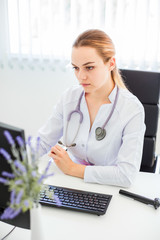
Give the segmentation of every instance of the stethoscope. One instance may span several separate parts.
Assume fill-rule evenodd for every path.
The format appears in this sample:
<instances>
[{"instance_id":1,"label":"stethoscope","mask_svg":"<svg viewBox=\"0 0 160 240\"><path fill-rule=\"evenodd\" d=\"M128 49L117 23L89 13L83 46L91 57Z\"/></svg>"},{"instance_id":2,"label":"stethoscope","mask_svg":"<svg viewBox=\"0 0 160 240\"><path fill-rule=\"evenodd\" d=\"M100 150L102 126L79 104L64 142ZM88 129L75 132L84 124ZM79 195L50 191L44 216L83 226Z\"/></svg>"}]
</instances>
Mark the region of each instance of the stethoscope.
<instances>
[{"instance_id":1,"label":"stethoscope","mask_svg":"<svg viewBox=\"0 0 160 240\"><path fill-rule=\"evenodd\" d=\"M83 120L83 114L81 110L80 111L80 106L82 98L83 97L84 91L80 95L78 103L75 110L71 111L68 115L67 120L66 132L65 137L65 142L66 144L64 144L60 141L57 142L61 145L62 145L67 148L76 146L76 142L75 144L74 142L78 134L80 126ZM103 127L97 127L95 131L95 137L97 141L99 141L105 138L106 134L106 130L105 128L113 114L115 108L117 103L119 93L119 89L117 85L117 90L114 102L110 113L108 117L102 126ZM78 113L80 117L79 120L79 125L74 138L72 142L72 144L68 145L67 144L67 134L69 122L70 121L72 116L74 113Z\"/></svg>"}]
</instances>

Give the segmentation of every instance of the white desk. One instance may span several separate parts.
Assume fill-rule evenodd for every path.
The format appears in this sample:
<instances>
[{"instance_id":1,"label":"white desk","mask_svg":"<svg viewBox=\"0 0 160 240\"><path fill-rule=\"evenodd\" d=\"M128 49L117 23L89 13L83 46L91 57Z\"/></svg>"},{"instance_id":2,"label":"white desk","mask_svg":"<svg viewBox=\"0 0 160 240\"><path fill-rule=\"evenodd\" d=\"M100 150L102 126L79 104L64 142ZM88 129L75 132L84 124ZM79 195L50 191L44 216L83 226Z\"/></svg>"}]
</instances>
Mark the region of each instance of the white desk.
<instances>
[{"instance_id":1,"label":"white desk","mask_svg":"<svg viewBox=\"0 0 160 240\"><path fill-rule=\"evenodd\" d=\"M105 239L114 240L160 240L160 207L156 210L151 206L135 201L127 197L120 195L119 192L120 187L107 186L107 185L90 184L84 183L82 179L80 179L65 175L53 164L50 171L54 171L55 175L49 179L46 182L54 185L67 187L109 194L113 195L112 199L105 215L101 216L66 210L42 206L43 224L46 237L46 240L96 240L107 240ZM156 174L144 173L140 172L138 175L134 183L131 188L126 190L154 199L156 197L160 197L160 175ZM30 240L30 230L25 230L17 227L7 239L8 240ZM11 230L13 226L0 222L0 239Z\"/></svg>"}]
</instances>

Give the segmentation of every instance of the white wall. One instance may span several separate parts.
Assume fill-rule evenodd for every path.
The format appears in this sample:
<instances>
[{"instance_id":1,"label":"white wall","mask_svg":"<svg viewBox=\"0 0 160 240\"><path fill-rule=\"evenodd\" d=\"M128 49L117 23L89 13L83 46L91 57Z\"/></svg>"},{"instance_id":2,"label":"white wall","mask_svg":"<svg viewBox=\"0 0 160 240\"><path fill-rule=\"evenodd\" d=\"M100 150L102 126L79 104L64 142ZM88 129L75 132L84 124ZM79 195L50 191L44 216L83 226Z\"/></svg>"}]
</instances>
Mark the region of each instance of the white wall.
<instances>
[{"instance_id":1,"label":"white wall","mask_svg":"<svg viewBox=\"0 0 160 240\"><path fill-rule=\"evenodd\" d=\"M5 13L5 0L0 0L0 121L25 129L27 135L34 135L38 129L47 119L51 113L53 106L64 90L68 87L77 83L73 74L70 70L66 69L66 71L60 70L53 71L49 70L43 70L36 68L32 70L26 67L24 69L20 69L15 63L13 68L8 67L7 52L7 33L6 31L7 27L7 23Z\"/></svg>"},{"instance_id":2,"label":"white wall","mask_svg":"<svg viewBox=\"0 0 160 240\"><path fill-rule=\"evenodd\" d=\"M47 119L51 113L53 106L56 102L64 90L72 85L77 83L76 79L71 71L67 71L65 72L58 70L54 72L47 70L44 71L40 70L31 70L25 69L21 70L17 68L11 69L8 67L4 67L6 68L0 70L0 121L8 123L18 127L24 128L28 136L29 135L34 135L38 129Z\"/></svg>"}]
</instances>

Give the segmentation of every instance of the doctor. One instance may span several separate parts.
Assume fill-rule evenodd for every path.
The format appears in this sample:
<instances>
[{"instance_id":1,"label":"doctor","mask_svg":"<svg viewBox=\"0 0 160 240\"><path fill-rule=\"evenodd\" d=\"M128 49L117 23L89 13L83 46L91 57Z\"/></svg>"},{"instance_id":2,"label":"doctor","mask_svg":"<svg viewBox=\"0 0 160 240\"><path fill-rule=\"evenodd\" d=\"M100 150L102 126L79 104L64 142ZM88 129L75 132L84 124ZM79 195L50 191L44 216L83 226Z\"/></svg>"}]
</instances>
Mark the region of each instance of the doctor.
<instances>
[{"instance_id":1,"label":"doctor","mask_svg":"<svg viewBox=\"0 0 160 240\"><path fill-rule=\"evenodd\" d=\"M142 105L138 99L127 90L116 66L115 53L115 49L112 41L106 33L100 30L88 30L78 36L73 45L72 52L72 65L79 84L71 88L66 90L55 107L51 116L43 127L39 130L38 134L41 139L41 155L50 151L48 156L52 157L55 163L65 174L81 178L86 182L90 182L102 184L116 185L125 187L129 187L132 183L140 167L142 154L145 127L144 120L144 110ZM62 138L59 144L56 143ZM66 152L63 146L67 148Z\"/></svg>"}]
</instances>

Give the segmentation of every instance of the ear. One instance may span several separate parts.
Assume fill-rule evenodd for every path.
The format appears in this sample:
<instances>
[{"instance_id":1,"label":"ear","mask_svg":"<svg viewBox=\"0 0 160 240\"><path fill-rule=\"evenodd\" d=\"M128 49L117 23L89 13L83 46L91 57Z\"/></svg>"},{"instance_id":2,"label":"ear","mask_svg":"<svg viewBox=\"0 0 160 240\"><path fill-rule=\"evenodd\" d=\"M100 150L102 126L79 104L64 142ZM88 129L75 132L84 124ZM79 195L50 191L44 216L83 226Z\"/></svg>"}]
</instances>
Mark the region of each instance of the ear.
<instances>
[{"instance_id":1,"label":"ear","mask_svg":"<svg viewBox=\"0 0 160 240\"><path fill-rule=\"evenodd\" d=\"M109 70L111 71L115 68L116 62L115 57L112 57L109 61Z\"/></svg>"}]
</instances>

